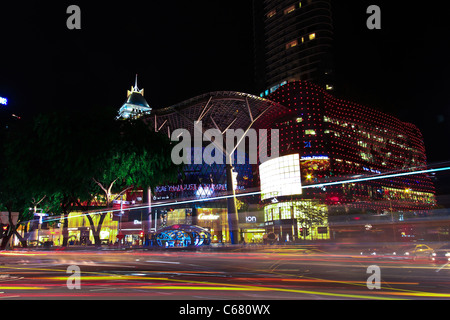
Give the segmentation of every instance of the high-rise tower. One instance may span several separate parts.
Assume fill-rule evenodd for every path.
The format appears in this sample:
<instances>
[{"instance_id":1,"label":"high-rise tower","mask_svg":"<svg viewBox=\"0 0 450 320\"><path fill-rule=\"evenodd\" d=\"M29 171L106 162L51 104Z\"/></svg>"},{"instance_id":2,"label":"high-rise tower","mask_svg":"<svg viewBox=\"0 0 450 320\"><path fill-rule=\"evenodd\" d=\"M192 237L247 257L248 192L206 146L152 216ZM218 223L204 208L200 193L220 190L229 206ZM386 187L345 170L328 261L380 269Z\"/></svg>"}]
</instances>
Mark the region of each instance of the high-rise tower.
<instances>
[{"instance_id":1,"label":"high-rise tower","mask_svg":"<svg viewBox=\"0 0 450 320\"><path fill-rule=\"evenodd\" d=\"M332 46L333 30L330 0L253 0L254 20L255 72L256 86L262 96L266 96L288 82L298 80L305 80L315 83L328 90L333 90L333 77Z\"/></svg>"},{"instance_id":2,"label":"high-rise tower","mask_svg":"<svg viewBox=\"0 0 450 320\"><path fill-rule=\"evenodd\" d=\"M118 118L124 119L133 118L133 119L138 118L142 116L150 114L152 108L148 104L144 97L144 89L139 89L137 85L137 76L136 74L135 86L130 88L132 89L127 91L127 99L120 109Z\"/></svg>"}]
</instances>

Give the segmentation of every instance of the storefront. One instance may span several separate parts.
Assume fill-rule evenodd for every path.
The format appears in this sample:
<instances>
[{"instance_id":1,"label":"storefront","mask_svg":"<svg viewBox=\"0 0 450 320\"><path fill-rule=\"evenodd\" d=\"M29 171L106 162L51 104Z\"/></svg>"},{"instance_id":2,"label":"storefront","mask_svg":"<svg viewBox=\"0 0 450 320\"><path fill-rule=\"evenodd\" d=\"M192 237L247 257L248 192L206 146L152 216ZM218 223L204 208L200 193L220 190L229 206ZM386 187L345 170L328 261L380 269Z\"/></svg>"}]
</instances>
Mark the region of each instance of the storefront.
<instances>
[{"instance_id":1,"label":"storefront","mask_svg":"<svg viewBox=\"0 0 450 320\"><path fill-rule=\"evenodd\" d=\"M264 211L264 219L266 228L268 233L272 232L280 236L280 241L286 241L286 242L298 240L326 240L330 238L328 219L328 213L327 206L321 203L317 200L306 199L304 200L291 201L276 203L265 206Z\"/></svg>"},{"instance_id":2,"label":"storefront","mask_svg":"<svg viewBox=\"0 0 450 320\"><path fill-rule=\"evenodd\" d=\"M239 214L239 225L241 232L241 238L244 243L248 244L263 243L263 238L266 232L264 224L264 212L261 210L257 211L243 212Z\"/></svg>"},{"instance_id":3,"label":"storefront","mask_svg":"<svg viewBox=\"0 0 450 320\"><path fill-rule=\"evenodd\" d=\"M229 237L229 231L228 222L227 209L223 208L196 208L197 217L196 215L197 225L206 229L211 233L211 243L225 243Z\"/></svg>"},{"instance_id":4,"label":"storefront","mask_svg":"<svg viewBox=\"0 0 450 320\"><path fill-rule=\"evenodd\" d=\"M328 223L328 209L326 205L322 203L317 199L309 199L303 195L301 177L302 173L307 176L305 180L308 180L309 170L322 170L324 173L329 167L326 157L308 157L301 158L299 154L292 154L270 160L260 165L261 187L261 199L264 203L264 222L267 233L274 234L280 242L290 242L300 240L325 240L330 238ZM301 170L300 162L303 166Z\"/></svg>"},{"instance_id":5,"label":"storefront","mask_svg":"<svg viewBox=\"0 0 450 320\"><path fill-rule=\"evenodd\" d=\"M71 212L68 217L68 245L90 245L95 243L91 225L86 215L80 212ZM102 224L100 234L99 234L102 244L112 244L117 240L118 228L119 224L118 221L114 221L113 214L108 211L105 216ZM63 245L63 230L64 220L62 216L61 218L53 227L46 231L52 235L51 240L55 246ZM100 214L91 214L91 217L94 223L95 228L98 228L98 224L100 219Z\"/></svg>"},{"instance_id":6,"label":"storefront","mask_svg":"<svg viewBox=\"0 0 450 320\"><path fill-rule=\"evenodd\" d=\"M161 225L162 227L174 225L179 224L188 224L188 225L192 224L193 209L191 208L169 208L171 209L163 210L159 210L160 212Z\"/></svg>"}]
</instances>

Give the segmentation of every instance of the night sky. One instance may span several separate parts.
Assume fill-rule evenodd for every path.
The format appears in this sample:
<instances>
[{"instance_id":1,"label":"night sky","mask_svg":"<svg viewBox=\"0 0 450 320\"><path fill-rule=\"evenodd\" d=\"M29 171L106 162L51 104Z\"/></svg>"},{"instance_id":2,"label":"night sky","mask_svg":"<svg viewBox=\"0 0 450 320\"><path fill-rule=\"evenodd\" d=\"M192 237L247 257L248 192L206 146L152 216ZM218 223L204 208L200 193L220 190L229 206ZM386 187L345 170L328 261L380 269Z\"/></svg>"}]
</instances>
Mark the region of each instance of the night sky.
<instances>
[{"instance_id":1,"label":"night sky","mask_svg":"<svg viewBox=\"0 0 450 320\"><path fill-rule=\"evenodd\" d=\"M209 91L232 90L257 94L253 88L253 39L252 6L250 0L152 1L118 1L60 2L53 4L41 2L0 3L1 62L0 73L0 95L9 98L8 110L24 117L30 117L41 111L62 108L76 108L85 113L101 105L118 109L126 99L126 92L134 83L135 74L139 73L138 86L145 89L145 97L153 108L165 107ZM374 107L417 125L424 134L429 162L444 161L450 159L450 98L448 94L450 67L448 60L450 54L449 27L446 10L435 4L428 6L426 2L363 0L333 0L333 7L335 34L335 63L337 96ZM366 8L371 4L380 5L382 12L382 30L368 30ZM81 30L68 30L66 8L73 3L81 7Z\"/></svg>"}]
</instances>

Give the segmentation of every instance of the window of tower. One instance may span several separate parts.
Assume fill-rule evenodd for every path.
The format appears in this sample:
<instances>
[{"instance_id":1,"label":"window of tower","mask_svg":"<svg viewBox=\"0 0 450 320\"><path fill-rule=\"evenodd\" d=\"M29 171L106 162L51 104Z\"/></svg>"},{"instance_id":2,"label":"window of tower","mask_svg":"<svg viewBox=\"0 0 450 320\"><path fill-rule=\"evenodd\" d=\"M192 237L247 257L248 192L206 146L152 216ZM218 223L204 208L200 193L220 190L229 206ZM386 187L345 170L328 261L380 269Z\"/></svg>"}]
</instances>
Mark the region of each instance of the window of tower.
<instances>
[{"instance_id":1,"label":"window of tower","mask_svg":"<svg viewBox=\"0 0 450 320\"><path fill-rule=\"evenodd\" d=\"M267 18L271 18L276 15L276 10L274 10L270 11L267 15Z\"/></svg>"},{"instance_id":2,"label":"window of tower","mask_svg":"<svg viewBox=\"0 0 450 320\"><path fill-rule=\"evenodd\" d=\"M285 15L290 13L294 11L295 11L295 5L293 5L284 10L284 13Z\"/></svg>"},{"instance_id":3,"label":"window of tower","mask_svg":"<svg viewBox=\"0 0 450 320\"><path fill-rule=\"evenodd\" d=\"M298 41L296 40L294 40L286 44L286 49L289 49L298 45Z\"/></svg>"}]
</instances>

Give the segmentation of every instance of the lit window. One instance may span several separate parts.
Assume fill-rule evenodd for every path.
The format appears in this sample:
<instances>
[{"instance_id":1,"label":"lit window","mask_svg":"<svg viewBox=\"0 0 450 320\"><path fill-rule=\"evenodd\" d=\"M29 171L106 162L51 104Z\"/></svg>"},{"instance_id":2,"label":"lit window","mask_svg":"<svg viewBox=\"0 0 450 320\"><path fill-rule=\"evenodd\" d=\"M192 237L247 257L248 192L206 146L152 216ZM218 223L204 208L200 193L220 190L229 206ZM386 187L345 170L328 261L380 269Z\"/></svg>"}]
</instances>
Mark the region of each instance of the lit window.
<instances>
[{"instance_id":1,"label":"lit window","mask_svg":"<svg viewBox=\"0 0 450 320\"><path fill-rule=\"evenodd\" d=\"M362 147L367 147L368 146L366 142L360 140L360 141L357 142L358 145Z\"/></svg>"},{"instance_id":2,"label":"lit window","mask_svg":"<svg viewBox=\"0 0 450 320\"><path fill-rule=\"evenodd\" d=\"M315 33L311 33L310 35L309 33L309 40L312 40L316 38L316 34Z\"/></svg>"},{"instance_id":3,"label":"lit window","mask_svg":"<svg viewBox=\"0 0 450 320\"><path fill-rule=\"evenodd\" d=\"M284 10L284 13L285 15L290 13L294 11L295 11L295 5L293 5Z\"/></svg>"},{"instance_id":4,"label":"lit window","mask_svg":"<svg viewBox=\"0 0 450 320\"><path fill-rule=\"evenodd\" d=\"M303 118L301 117L297 118L296 121L297 123L301 123L303 120Z\"/></svg>"},{"instance_id":5,"label":"lit window","mask_svg":"<svg viewBox=\"0 0 450 320\"><path fill-rule=\"evenodd\" d=\"M316 135L316 131L313 129L309 129L305 130L305 135Z\"/></svg>"},{"instance_id":6,"label":"lit window","mask_svg":"<svg viewBox=\"0 0 450 320\"><path fill-rule=\"evenodd\" d=\"M332 90L335 88L331 85L326 84L328 85L326 85L326 90Z\"/></svg>"},{"instance_id":7,"label":"lit window","mask_svg":"<svg viewBox=\"0 0 450 320\"><path fill-rule=\"evenodd\" d=\"M280 218L280 209L278 208L274 208L276 209L272 209L273 220L279 220Z\"/></svg>"},{"instance_id":8,"label":"lit window","mask_svg":"<svg viewBox=\"0 0 450 320\"><path fill-rule=\"evenodd\" d=\"M267 18L271 18L276 15L276 10L274 10L270 11L267 15Z\"/></svg>"},{"instance_id":9,"label":"lit window","mask_svg":"<svg viewBox=\"0 0 450 320\"><path fill-rule=\"evenodd\" d=\"M370 156L365 153L361 152L360 155L362 159L367 161L370 160Z\"/></svg>"},{"instance_id":10,"label":"lit window","mask_svg":"<svg viewBox=\"0 0 450 320\"><path fill-rule=\"evenodd\" d=\"M293 40L295 41L292 41L286 44L286 49L289 49L298 45L298 41L297 40Z\"/></svg>"},{"instance_id":11,"label":"lit window","mask_svg":"<svg viewBox=\"0 0 450 320\"><path fill-rule=\"evenodd\" d=\"M303 7L302 6L302 2L300 0L299 4L299 8Z\"/></svg>"}]
</instances>

